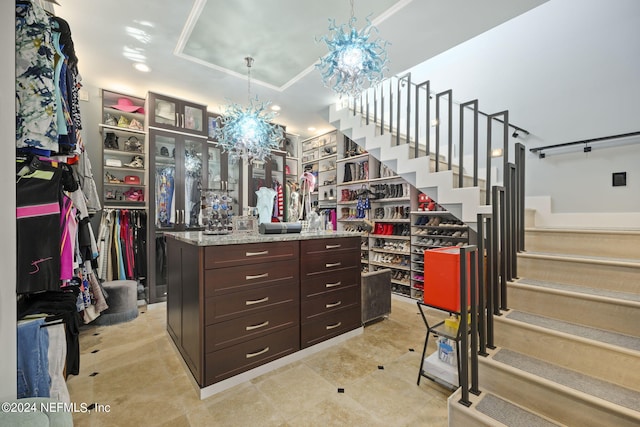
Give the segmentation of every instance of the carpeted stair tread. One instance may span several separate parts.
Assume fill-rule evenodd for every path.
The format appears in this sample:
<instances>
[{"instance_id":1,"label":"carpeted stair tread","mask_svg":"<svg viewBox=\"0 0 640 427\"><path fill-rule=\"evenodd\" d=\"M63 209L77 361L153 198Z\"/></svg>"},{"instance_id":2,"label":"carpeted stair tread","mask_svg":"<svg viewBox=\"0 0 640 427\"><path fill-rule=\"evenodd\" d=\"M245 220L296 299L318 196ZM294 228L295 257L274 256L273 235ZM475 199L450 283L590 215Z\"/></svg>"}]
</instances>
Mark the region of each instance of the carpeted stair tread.
<instances>
[{"instance_id":1,"label":"carpeted stair tread","mask_svg":"<svg viewBox=\"0 0 640 427\"><path fill-rule=\"evenodd\" d=\"M554 252L525 251L518 254L525 257L529 256L536 256L549 257L557 259L568 259L566 260L577 259L587 261L601 262L606 263L621 263L630 267L640 267L640 260L633 258L620 258L602 257L586 255L572 254L566 254Z\"/></svg>"},{"instance_id":2,"label":"carpeted stair tread","mask_svg":"<svg viewBox=\"0 0 640 427\"><path fill-rule=\"evenodd\" d=\"M522 278L513 283L517 283L542 287L563 291L575 292L581 294L586 294L595 296L599 296L629 301L640 302L640 294L636 294L610 290L585 287L577 285L571 285L552 282L528 278Z\"/></svg>"},{"instance_id":3,"label":"carpeted stair tread","mask_svg":"<svg viewBox=\"0 0 640 427\"><path fill-rule=\"evenodd\" d=\"M491 394L486 394L480 402L475 407L478 411L510 427L557 427L558 425L520 407Z\"/></svg>"},{"instance_id":4,"label":"carpeted stair tread","mask_svg":"<svg viewBox=\"0 0 640 427\"><path fill-rule=\"evenodd\" d=\"M575 371L564 368L503 348L498 351L493 357L494 360L548 380L599 398L618 405L637 411L640 400L640 392L621 387L601 380L590 377Z\"/></svg>"},{"instance_id":5,"label":"carpeted stair tread","mask_svg":"<svg viewBox=\"0 0 640 427\"><path fill-rule=\"evenodd\" d=\"M640 338L586 326L579 325L564 321L519 311L512 310L505 316L506 318L553 330L604 343L640 352Z\"/></svg>"}]
</instances>

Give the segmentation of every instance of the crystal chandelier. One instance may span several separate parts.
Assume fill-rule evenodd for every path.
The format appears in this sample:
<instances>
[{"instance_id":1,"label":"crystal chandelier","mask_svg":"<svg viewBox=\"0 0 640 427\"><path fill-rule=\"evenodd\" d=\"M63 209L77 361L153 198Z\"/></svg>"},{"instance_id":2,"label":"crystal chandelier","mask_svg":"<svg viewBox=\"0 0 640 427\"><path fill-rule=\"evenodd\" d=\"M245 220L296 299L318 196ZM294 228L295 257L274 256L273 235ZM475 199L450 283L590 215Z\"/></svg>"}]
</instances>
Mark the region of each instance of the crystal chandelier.
<instances>
[{"instance_id":1,"label":"crystal chandelier","mask_svg":"<svg viewBox=\"0 0 640 427\"><path fill-rule=\"evenodd\" d=\"M224 112L215 131L215 136L223 150L229 153L230 158L233 162L242 159L246 162L255 161L263 161L270 156L271 150L279 148L279 143L283 140L284 136L282 128L270 122L278 115L274 112L264 112L271 102L259 102L257 97L251 98L251 68L253 61L253 57L244 57L248 70L248 106L244 108L238 104L232 103L224 107Z\"/></svg>"},{"instance_id":2,"label":"crystal chandelier","mask_svg":"<svg viewBox=\"0 0 640 427\"><path fill-rule=\"evenodd\" d=\"M316 68L320 69L325 87L329 87L341 96L346 95L355 97L368 87L374 86L382 81L384 71L388 62L386 50L387 42L380 39L370 40L372 32L378 32L377 28L373 26L368 18L366 26L360 31L355 27L356 19L354 15L354 0L350 0L351 10L351 17L348 24L337 26L334 19L330 19L329 31L334 32L319 38L328 46L329 54L322 58Z\"/></svg>"}]
</instances>

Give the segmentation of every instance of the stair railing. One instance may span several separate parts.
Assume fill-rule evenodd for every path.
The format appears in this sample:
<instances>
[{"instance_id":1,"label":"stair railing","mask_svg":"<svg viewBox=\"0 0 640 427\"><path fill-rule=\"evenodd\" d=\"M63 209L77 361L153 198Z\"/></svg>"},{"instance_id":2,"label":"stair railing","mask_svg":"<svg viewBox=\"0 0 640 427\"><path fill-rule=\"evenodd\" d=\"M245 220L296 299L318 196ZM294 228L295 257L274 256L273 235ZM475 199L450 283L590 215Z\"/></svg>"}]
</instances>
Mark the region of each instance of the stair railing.
<instances>
[{"instance_id":1,"label":"stair railing","mask_svg":"<svg viewBox=\"0 0 640 427\"><path fill-rule=\"evenodd\" d=\"M493 316L499 316L508 309L507 282L517 277L517 252L524 250L524 190L525 148L520 142L510 143L511 129L522 134L530 134L526 130L510 123L508 110L490 114L480 111L478 99L460 103L453 102L453 90L432 92L430 81L412 82L411 73L395 76L366 91L358 98L352 98L349 104L354 116L359 114L367 125L375 124L378 135L391 134L392 145L410 144L410 155L416 158L425 157L435 162L434 172L458 169L457 187L475 186L485 190L484 204L491 207L491 213L477 214L476 246L461 247L461 259L466 259L467 253L473 253L472 259L477 259L470 271L463 271L467 263L461 263L461 329L462 348L470 348L470 366L466 357L460 358L462 396L461 403L468 404L468 392L478 393L478 356L488 356L487 349L495 349ZM468 151L472 159L471 182L465 180L465 163ZM472 278L471 301L466 301L467 295L463 290L468 277ZM480 141L480 115L486 117L484 141ZM480 171L485 168L484 187L480 181ZM458 123L458 135L454 138L454 120ZM458 117L454 117L454 103L458 104ZM471 323L467 326L467 309L471 315ZM495 124L501 125L500 131L494 132ZM472 378L470 389L467 374ZM498 182L493 182L495 170ZM501 156L502 162L492 160ZM454 153L454 139L458 145ZM468 332L471 343L467 345Z\"/></svg>"}]
</instances>

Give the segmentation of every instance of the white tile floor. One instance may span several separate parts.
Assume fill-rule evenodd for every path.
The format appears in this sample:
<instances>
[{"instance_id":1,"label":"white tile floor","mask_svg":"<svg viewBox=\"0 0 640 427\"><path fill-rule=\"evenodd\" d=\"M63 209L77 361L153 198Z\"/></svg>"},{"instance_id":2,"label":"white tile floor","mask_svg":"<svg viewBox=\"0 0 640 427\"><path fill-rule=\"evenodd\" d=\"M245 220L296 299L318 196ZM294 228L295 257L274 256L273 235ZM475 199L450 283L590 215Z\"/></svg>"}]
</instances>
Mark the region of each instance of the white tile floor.
<instances>
[{"instance_id":1,"label":"white tile floor","mask_svg":"<svg viewBox=\"0 0 640 427\"><path fill-rule=\"evenodd\" d=\"M415 304L407 300L394 298L390 317L367 326L363 334L347 341L203 400L199 399L165 329L166 308L161 304L143 310L138 318L128 323L105 327L86 327L81 333L81 375L69 377L68 384L72 402L96 402L110 407L110 413L74 413L74 423L78 426L340 426L447 426L447 390L425 378L416 386L425 328Z\"/></svg>"}]
</instances>

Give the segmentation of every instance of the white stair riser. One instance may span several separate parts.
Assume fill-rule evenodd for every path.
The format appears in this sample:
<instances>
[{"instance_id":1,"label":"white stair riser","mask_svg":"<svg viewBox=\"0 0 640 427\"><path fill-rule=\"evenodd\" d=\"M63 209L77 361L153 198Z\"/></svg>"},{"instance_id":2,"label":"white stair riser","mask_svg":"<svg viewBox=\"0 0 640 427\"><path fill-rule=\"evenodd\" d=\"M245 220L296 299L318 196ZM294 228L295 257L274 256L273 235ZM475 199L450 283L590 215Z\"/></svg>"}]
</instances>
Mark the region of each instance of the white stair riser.
<instances>
[{"instance_id":1,"label":"white stair riser","mask_svg":"<svg viewBox=\"0 0 640 427\"><path fill-rule=\"evenodd\" d=\"M583 262L578 262L570 260L533 258L520 254L518 258L518 277L523 277L565 284L569 284L594 288L612 290L630 293L640 293L640 268L626 267L615 265L592 264Z\"/></svg>"},{"instance_id":2,"label":"white stair riser","mask_svg":"<svg viewBox=\"0 0 640 427\"><path fill-rule=\"evenodd\" d=\"M414 186L434 198L437 202L453 212L457 213L458 218L470 225L474 231L477 214L489 212L480 196L479 188L468 188L456 189L457 181L457 175L452 171L444 171L437 173L431 173L430 169L435 169L435 161L423 159L412 159L412 148L407 144L395 145L397 141L389 132L380 136L375 124L366 125L366 121L358 114L354 115L346 108L337 110L333 104L329 109L329 121L341 131L362 146L372 155L388 166ZM424 191L437 187L437 198L432 192ZM465 185L472 183L472 178L464 177Z\"/></svg>"},{"instance_id":3,"label":"white stair riser","mask_svg":"<svg viewBox=\"0 0 640 427\"><path fill-rule=\"evenodd\" d=\"M496 345L551 363L589 375L621 386L640 391L640 354L575 338L566 334L556 333L547 329L531 327L520 322L501 317L495 317L495 341Z\"/></svg>"},{"instance_id":4,"label":"white stair riser","mask_svg":"<svg viewBox=\"0 0 640 427\"><path fill-rule=\"evenodd\" d=\"M640 260L640 233L630 233L595 231L580 231L526 230L525 240L526 250L528 251L563 254L569 254L620 259L631 259Z\"/></svg>"},{"instance_id":5,"label":"white stair riser","mask_svg":"<svg viewBox=\"0 0 640 427\"><path fill-rule=\"evenodd\" d=\"M509 308L556 319L633 336L640 337L640 304L635 303L619 304L608 299L583 298L579 295L574 296L553 292L549 292L543 288L514 285L509 285L508 294Z\"/></svg>"},{"instance_id":6,"label":"white stair riser","mask_svg":"<svg viewBox=\"0 0 640 427\"><path fill-rule=\"evenodd\" d=\"M629 414L630 410L619 409L614 405L598 400L589 401L579 393L550 386L545 381L537 381L535 377L519 371L515 372L502 368L500 364L484 358L480 358L480 383L484 388L497 395L504 396L511 401L543 416L574 426L589 427L613 426L620 427L636 427L640 421L640 412L634 417Z\"/></svg>"}]
</instances>

